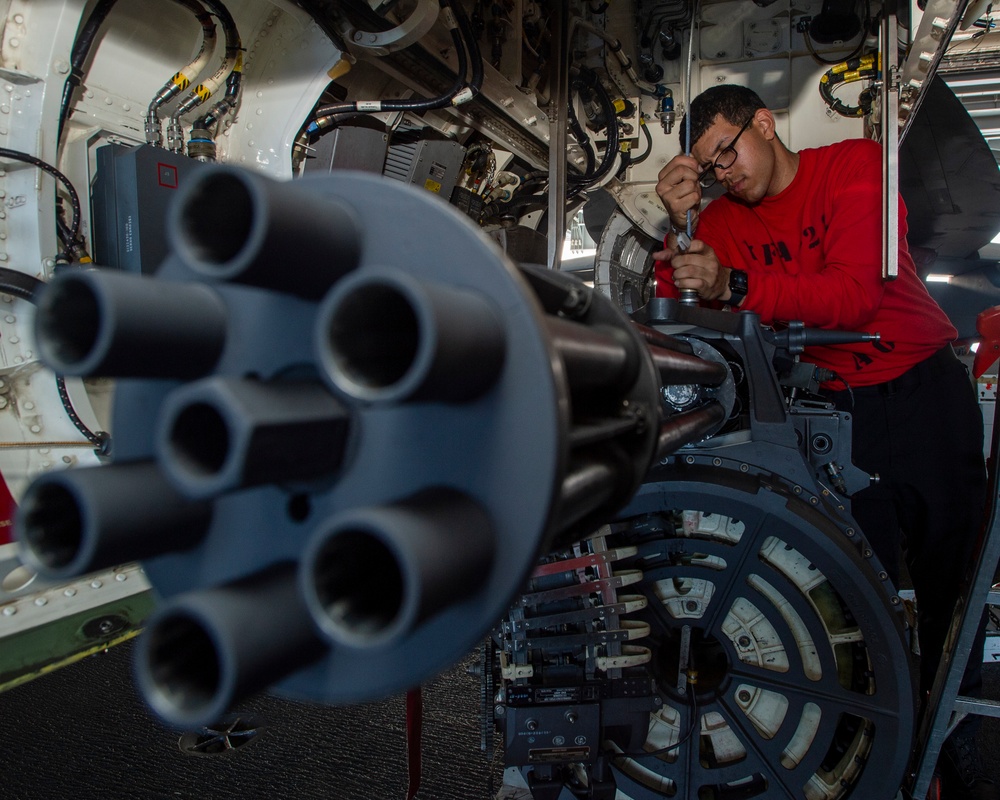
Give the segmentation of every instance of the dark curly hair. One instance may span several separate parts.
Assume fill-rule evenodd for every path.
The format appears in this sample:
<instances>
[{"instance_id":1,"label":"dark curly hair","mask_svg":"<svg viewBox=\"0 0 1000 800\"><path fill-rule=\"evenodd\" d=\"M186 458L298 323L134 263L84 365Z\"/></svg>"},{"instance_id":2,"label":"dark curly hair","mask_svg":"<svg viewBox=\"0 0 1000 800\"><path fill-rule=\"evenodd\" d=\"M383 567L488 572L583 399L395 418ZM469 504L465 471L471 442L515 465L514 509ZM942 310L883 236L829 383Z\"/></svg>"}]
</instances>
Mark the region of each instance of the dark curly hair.
<instances>
[{"instance_id":1,"label":"dark curly hair","mask_svg":"<svg viewBox=\"0 0 1000 800\"><path fill-rule=\"evenodd\" d=\"M759 109L767 107L756 92L744 86L725 84L711 87L700 94L691 101L689 113L691 114L691 141L692 147L701 138L719 115L733 125L741 126ZM679 132L681 148L684 152L686 143L686 124L683 117Z\"/></svg>"}]
</instances>

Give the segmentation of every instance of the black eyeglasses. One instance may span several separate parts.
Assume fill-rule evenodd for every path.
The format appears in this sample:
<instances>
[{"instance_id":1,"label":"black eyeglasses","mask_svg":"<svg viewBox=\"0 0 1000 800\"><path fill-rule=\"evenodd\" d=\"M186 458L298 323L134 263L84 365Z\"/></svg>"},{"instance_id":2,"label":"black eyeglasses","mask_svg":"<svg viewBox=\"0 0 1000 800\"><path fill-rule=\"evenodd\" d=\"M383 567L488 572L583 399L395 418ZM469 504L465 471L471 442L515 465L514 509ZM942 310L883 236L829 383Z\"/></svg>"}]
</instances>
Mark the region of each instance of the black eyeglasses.
<instances>
[{"instance_id":1,"label":"black eyeglasses","mask_svg":"<svg viewBox=\"0 0 1000 800\"><path fill-rule=\"evenodd\" d=\"M751 116L743 125L737 134L727 147L720 152L716 161L699 174L698 179L699 185L703 188L708 188L715 184L717 180L715 173L715 169L727 169L734 164L738 156L735 146L741 135L749 126L755 117Z\"/></svg>"}]
</instances>

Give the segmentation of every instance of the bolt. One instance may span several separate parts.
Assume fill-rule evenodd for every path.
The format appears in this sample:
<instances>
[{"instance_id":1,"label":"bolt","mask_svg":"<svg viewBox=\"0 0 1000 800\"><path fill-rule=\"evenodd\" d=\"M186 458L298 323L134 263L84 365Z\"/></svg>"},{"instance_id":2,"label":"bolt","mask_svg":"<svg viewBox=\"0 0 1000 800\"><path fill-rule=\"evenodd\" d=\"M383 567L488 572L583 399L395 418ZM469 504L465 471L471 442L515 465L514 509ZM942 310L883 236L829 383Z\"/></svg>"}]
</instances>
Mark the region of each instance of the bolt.
<instances>
[{"instance_id":1,"label":"bolt","mask_svg":"<svg viewBox=\"0 0 1000 800\"><path fill-rule=\"evenodd\" d=\"M739 637L737 641L738 645L743 648L747 648L751 646L751 641L750 637L744 634Z\"/></svg>"},{"instance_id":2,"label":"bolt","mask_svg":"<svg viewBox=\"0 0 1000 800\"><path fill-rule=\"evenodd\" d=\"M752 698L752 693L748 690L744 689L739 691L737 696L739 701L743 703L749 703Z\"/></svg>"},{"instance_id":3,"label":"bolt","mask_svg":"<svg viewBox=\"0 0 1000 800\"><path fill-rule=\"evenodd\" d=\"M685 609L690 612L695 612L698 610L699 606L698 602L694 600L688 600L685 604Z\"/></svg>"}]
</instances>

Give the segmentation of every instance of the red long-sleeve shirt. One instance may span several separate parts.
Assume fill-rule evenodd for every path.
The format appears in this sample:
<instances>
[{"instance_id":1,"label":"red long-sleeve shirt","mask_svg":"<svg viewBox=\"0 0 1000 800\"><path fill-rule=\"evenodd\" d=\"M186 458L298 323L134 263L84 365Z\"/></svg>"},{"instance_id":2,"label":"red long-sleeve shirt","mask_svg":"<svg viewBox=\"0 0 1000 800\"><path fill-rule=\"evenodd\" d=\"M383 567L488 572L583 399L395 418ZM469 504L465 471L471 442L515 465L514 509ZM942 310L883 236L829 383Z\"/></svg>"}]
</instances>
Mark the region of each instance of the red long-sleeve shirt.
<instances>
[{"instance_id":1,"label":"red long-sleeve shirt","mask_svg":"<svg viewBox=\"0 0 1000 800\"><path fill-rule=\"evenodd\" d=\"M958 333L918 277L906 241L906 208L899 198L899 278L888 282L882 280L881 146L870 140L858 139L801 151L797 173L786 189L751 206L726 194L708 204L702 213L694 236L712 247L722 265L749 272L749 292L741 308L759 314L764 325L800 320L808 327L881 333L880 341L808 349L804 359L834 371L851 386L865 386L891 380L953 340ZM669 264L657 264L657 295L676 296Z\"/></svg>"}]
</instances>

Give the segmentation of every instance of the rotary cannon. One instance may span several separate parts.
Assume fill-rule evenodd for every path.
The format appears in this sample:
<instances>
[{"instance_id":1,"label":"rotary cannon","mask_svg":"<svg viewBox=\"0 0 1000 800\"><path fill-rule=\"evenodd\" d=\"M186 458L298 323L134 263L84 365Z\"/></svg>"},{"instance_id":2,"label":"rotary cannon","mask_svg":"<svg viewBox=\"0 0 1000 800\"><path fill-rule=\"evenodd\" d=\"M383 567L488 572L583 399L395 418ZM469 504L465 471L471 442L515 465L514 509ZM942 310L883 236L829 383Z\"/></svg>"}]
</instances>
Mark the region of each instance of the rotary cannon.
<instances>
[{"instance_id":1,"label":"rotary cannon","mask_svg":"<svg viewBox=\"0 0 1000 800\"><path fill-rule=\"evenodd\" d=\"M210 167L184 184L167 220L172 253L153 278L74 268L56 276L38 298L37 335L44 362L58 373L116 378L112 464L39 476L23 498L16 531L27 561L49 577L64 578L139 559L163 601L139 641L135 670L142 695L166 723L188 727L210 723L244 695L264 689L323 703L353 703L398 693L431 677L469 652L503 619L484 662L492 708L504 727L509 758L530 775L537 797L620 786L633 797L752 797L768 788L825 785L824 799L899 780L913 714L906 656L893 594L849 514L846 497L863 480L849 464L849 421L821 404L790 403L774 375L774 355L796 343L761 331L752 315L657 306L631 321L608 298L566 275L511 262L458 212L409 187L354 172L284 184L229 167ZM561 731L535 747L542 726L587 725L568 746ZM641 587L637 598L621 597L620 568ZM872 756L892 762L890 771L864 768Z\"/></svg>"}]
</instances>

